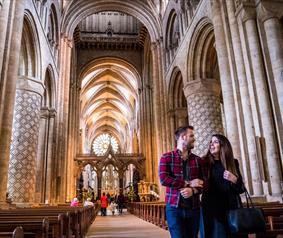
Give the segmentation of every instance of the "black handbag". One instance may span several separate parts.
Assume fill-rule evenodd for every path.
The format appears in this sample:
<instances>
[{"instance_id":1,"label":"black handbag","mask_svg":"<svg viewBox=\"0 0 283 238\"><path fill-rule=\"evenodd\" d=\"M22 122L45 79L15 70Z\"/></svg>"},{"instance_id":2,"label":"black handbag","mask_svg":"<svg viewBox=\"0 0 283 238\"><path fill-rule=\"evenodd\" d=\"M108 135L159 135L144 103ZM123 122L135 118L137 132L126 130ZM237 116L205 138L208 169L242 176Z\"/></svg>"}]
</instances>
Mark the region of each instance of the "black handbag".
<instances>
[{"instance_id":1,"label":"black handbag","mask_svg":"<svg viewBox=\"0 0 283 238\"><path fill-rule=\"evenodd\" d=\"M229 229L231 233L236 234L243 234L262 233L266 231L266 226L263 211L261 208L255 208L253 204L250 196L248 192L245 187L245 195L247 204L246 208L242 207L235 209L229 210L227 216Z\"/></svg>"}]
</instances>

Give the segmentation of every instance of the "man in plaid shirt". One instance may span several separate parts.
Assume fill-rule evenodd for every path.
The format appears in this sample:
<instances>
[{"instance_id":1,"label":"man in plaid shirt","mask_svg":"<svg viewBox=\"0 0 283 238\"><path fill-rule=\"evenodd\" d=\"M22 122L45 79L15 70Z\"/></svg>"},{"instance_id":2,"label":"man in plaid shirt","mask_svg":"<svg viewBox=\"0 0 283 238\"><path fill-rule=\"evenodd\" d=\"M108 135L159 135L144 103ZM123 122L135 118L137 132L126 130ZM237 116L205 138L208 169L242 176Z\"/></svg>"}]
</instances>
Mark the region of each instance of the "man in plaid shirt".
<instances>
[{"instance_id":1,"label":"man in plaid shirt","mask_svg":"<svg viewBox=\"0 0 283 238\"><path fill-rule=\"evenodd\" d=\"M194 147L195 138L194 137L193 126L187 126L176 129L175 136L177 143L177 148L173 151L163 154L160 160L159 169L159 175L161 184L166 187L166 216L169 229L172 238L196 238L199 230L200 210L200 205L199 196L203 187L204 182L203 179L207 173L202 159L191 152Z\"/></svg>"}]
</instances>

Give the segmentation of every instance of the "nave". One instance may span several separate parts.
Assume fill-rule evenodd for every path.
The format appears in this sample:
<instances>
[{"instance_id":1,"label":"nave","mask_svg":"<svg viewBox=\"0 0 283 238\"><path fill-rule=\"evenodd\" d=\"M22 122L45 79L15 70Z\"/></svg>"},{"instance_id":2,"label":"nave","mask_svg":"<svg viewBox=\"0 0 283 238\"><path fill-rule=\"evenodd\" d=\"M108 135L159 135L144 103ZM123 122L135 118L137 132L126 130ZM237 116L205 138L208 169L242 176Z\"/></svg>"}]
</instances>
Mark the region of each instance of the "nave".
<instances>
[{"instance_id":1,"label":"nave","mask_svg":"<svg viewBox=\"0 0 283 238\"><path fill-rule=\"evenodd\" d=\"M13 229L22 226L26 237L61 238L84 237L88 230L105 237L113 237L100 222L111 218L96 216L98 205L93 211L82 208L70 208L70 202L75 198L82 204L88 199L98 201L104 192L114 197L122 192L128 201L140 201L140 203L128 203L129 211L138 218L129 216L129 220L138 224L144 220L151 226L167 228L165 210L165 187L161 185L158 170L161 155L175 148L175 129L188 124L194 127L196 141L193 153L201 156L205 155L210 145L211 136L216 133L225 135L232 144L234 156L238 161L244 183L254 202L264 207L268 237L275 237L283 232L283 79L283 0L97 0L0 0L0 212L0 237L12 237ZM141 233L138 227L133 238ZM145 228L141 231L145 233L152 228ZM122 222L123 227L132 223ZM113 223L114 230L120 224ZM134 233L132 225L129 230Z\"/></svg>"},{"instance_id":2,"label":"nave","mask_svg":"<svg viewBox=\"0 0 283 238\"><path fill-rule=\"evenodd\" d=\"M98 215L93 223L90 227L85 237L88 238L130 238L134 237L139 238L154 237L158 238L160 237L165 238L169 238L170 236L169 232L166 230L158 227L151 223L145 221L129 213L124 210L124 214L120 215L115 214L114 217L108 210L107 216L102 216L104 217Z\"/></svg>"}]
</instances>

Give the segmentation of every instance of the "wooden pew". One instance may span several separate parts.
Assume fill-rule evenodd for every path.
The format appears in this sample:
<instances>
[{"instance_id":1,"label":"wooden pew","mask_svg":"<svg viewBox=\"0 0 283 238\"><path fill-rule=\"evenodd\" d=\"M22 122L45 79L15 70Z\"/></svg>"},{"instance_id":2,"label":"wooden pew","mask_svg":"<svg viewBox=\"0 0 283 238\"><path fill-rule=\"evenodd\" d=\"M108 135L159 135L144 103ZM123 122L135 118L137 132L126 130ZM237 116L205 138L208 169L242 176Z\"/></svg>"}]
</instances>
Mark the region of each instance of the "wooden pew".
<instances>
[{"instance_id":1,"label":"wooden pew","mask_svg":"<svg viewBox=\"0 0 283 238\"><path fill-rule=\"evenodd\" d=\"M13 238L24 238L24 232L22 227L16 227L13 232L12 237Z\"/></svg>"},{"instance_id":2,"label":"wooden pew","mask_svg":"<svg viewBox=\"0 0 283 238\"><path fill-rule=\"evenodd\" d=\"M63 236L68 238L73 237L77 238L80 237L84 237L87 230L95 218L99 208L97 204L94 208L90 207L80 208L72 208L68 206L52 207L44 207L28 208L5 210L0 210L0 222L2 218L16 220L21 219L21 215L27 219L39 219L45 217L45 216L49 218L50 225L49 234L52 234L52 237L63 237ZM58 216L59 213L61 213L60 220Z\"/></svg>"},{"instance_id":3,"label":"wooden pew","mask_svg":"<svg viewBox=\"0 0 283 238\"><path fill-rule=\"evenodd\" d=\"M23 229L21 226L16 227L12 232L0 232L0 237L3 238L24 238L24 234Z\"/></svg>"},{"instance_id":4,"label":"wooden pew","mask_svg":"<svg viewBox=\"0 0 283 238\"><path fill-rule=\"evenodd\" d=\"M155 202L138 202L134 203L127 203L128 210L140 218L144 220L152 223L165 229L168 229L166 218L166 214L165 203ZM273 237L274 238L279 235L283 235L283 203L273 202L271 203L259 203L253 204L257 207L261 207L263 209L264 215L266 219L266 230L267 230L265 234L257 234L256 237L265 238Z\"/></svg>"},{"instance_id":5,"label":"wooden pew","mask_svg":"<svg viewBox=\"0 0 283 238\"><path fill-rule=\"evenodd\" d=\"M49 220L46 218L39 220L9 220L7 219L6 221L2 220L0 222L0 233L4 234L6 233L10 233L11 231L11 235L15 231L15 235L19 235L20 231L16 231L14 230L20 225L25 232L24 233L25 237L47 238L48 238ZM12 236L7 236L10 237Z\"/></svg>"}]
</instances>

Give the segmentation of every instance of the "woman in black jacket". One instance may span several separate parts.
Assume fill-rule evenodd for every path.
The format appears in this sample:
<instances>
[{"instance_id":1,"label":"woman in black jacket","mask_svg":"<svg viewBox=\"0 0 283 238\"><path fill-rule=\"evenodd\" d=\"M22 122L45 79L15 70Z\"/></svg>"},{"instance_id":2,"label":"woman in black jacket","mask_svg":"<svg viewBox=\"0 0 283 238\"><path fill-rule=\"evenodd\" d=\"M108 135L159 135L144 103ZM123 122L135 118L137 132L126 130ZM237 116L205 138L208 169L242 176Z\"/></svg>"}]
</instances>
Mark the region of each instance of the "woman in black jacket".
<instances>
[{"instance_id":1,"label":"woman in black jacket","mask_svg":"<svg viewBox=\"0 0 283 238\"><path fill-rule=\"evenodd\" d=\"M202 208L203 214L204 236L206 238L216 238L239 237L241 236L233 236L229 233L227 221L227 212L231 209L238 208L241 204L240 194L244 192L242 177L240 173L238 160L234 159L231 145L228 139L224 135L216 134L212 136L208 152L204 158L209 167L208 182L208 186L204 189L202 197Z\"/></svg>"}]
</instances>

